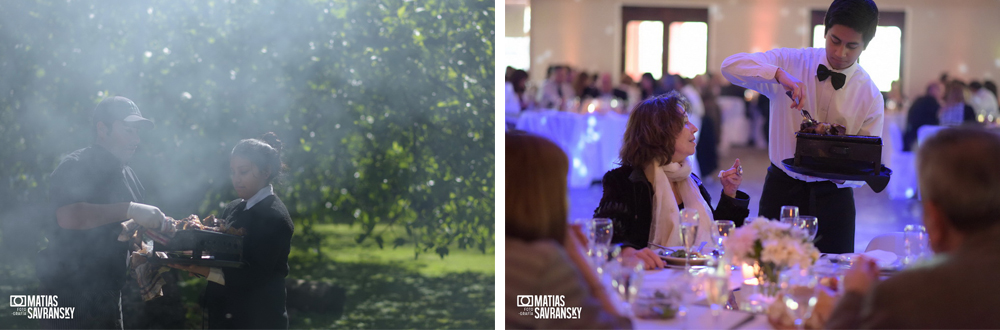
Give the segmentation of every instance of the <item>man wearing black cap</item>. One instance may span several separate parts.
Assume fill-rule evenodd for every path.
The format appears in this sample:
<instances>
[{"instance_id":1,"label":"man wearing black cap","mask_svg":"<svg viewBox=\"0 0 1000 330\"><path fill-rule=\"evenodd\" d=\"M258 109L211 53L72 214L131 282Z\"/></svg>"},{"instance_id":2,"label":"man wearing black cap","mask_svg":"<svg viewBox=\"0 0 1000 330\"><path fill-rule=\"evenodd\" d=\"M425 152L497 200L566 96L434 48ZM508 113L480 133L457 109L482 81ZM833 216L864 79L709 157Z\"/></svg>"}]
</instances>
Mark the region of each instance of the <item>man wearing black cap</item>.
<instances>
[{"instance_id":1,"label":"man wearing black cap","mask_svg":"<svg viewBox=\"0 0 1000 330\"><path fill-rule=\"evenodd\" d=\"M38 259L38 272L43 294L57 296L58 307L74 307L75 311L70 320L43 320L41 326L47 328L122 328L120 301L121 290L126 279L126 259L129 253L128 244L116 240L122 229L120 223L128 219L133 219L144 227L160 229L165 217L157 207L140 203L143 199L144 188L128 164L140 141L138 131L153 128L153 122L143 117L134 103L126 98L117 96L103 99L94 110L91 126L94 130L94 140L91 146L75 151L64 158L51 175L49 192L57 225L48 235L49 243Z\"/></svg>"}]
</instances>

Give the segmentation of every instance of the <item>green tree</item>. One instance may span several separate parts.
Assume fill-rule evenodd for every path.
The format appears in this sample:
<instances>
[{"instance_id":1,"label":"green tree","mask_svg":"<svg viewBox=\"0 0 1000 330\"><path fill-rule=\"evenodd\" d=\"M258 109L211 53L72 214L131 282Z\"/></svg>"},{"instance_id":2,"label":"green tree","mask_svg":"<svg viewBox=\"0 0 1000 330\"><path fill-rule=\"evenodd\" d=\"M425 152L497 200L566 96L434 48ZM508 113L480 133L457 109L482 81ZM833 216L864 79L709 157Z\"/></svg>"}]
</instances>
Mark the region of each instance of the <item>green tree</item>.
<instances>
[{"instance_id":1,"label":"green tree","mask_svg":"<svg viewBox=\"0 0 1000 330\"><path fill-rule=\"evenodd\" d=\"M306 249L323 241L310 227L320 223L353 223L366 229L357 242L371 239L387 247L410 246L416 254L431 252L446 256L451 245L486 252L494 239L494 125L494 3L476 0L275 2L250 0L216 1L33 1L0 2L0 139L0 197L0 220L4 225L4 241L37 239L38 235L16 235L47 221L44 202L48 176L63 155L90 143L89 113L101 98L118 94L135 100L145 116L155 119L158 128L144 134L143 144L134 164L148 190L148 201L173 216L213 213L235 196L228 179L228 153L238 140L274 130L285 143L284 156L289 169L278 192L304 234L296 238L295 245ZM409 238L384 243L378 228L405 228Z\"/></svg>"}]
</instances>

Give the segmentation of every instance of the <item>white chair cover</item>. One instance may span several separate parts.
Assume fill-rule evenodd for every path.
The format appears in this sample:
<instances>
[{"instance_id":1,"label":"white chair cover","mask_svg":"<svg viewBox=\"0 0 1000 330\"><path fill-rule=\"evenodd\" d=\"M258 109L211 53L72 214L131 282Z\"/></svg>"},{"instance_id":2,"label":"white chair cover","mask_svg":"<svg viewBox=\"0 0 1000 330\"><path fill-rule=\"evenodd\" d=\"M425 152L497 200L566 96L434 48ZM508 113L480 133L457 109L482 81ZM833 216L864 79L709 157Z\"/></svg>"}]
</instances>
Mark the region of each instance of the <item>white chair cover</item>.
<instances>
[{"instance_id":1,"label":"white chair cover","mask_svg":"<svg viewBox=\"0 0 1000 330\"><path fill-rule=\"evenodd\" d=\"M869 243L865 250L865 252L876 250L882 250L892 252L896 254L901 258L905 256L904 233L902 232L892 232L879 235L873 238Z\"/></svg>"}]
</instances>

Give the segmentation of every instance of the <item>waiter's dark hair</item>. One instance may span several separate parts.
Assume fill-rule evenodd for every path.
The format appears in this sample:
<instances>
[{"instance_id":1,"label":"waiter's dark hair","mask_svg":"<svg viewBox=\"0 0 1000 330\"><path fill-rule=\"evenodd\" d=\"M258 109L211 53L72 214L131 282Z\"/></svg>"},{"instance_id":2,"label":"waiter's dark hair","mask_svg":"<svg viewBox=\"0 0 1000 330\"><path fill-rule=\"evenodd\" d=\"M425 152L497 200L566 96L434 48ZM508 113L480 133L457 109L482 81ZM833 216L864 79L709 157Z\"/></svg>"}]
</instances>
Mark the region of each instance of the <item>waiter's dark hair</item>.
<instances>
[{"instance_id":1,"label":"waiter's dark hair","mask_svg":"<svg viewBox=\"0 0 1000 330\"><path fill-rule=\"evenodd\" d=\"M838 24L850 27L862 35L864 43L863 47L866 48L875 35L878 21L879 11L873 0L834 0L827 12L824 20L825 28L824 34L828 33L832 26Z\"/></svg>"},{"instance_id":2,"label":"waiter's dark hair","mask_svg":"<svg viewBox=\"0 0 1000 330\"><path fill-rule=\"evenodd\" d=\"M278 178L285 166L281 161L281 153L282 143L274 132L269 132L257 139L246 139L242 140L233 148L231 156L240 156L248 159L261 170L268 173L268 182L272 182L276 178Z\"/></svg>"},{"instance_id":3,"label":"waiter's dark hair","mask_svg":"<svg viewBox=\"0 0 1000 330\"><path fill-rule=\"evenodd\" d=\"M635 106L630 115L627 124L620 151L621 164L636 167L642 167L651 162L657 162L656 166L661 166L669 163L675 151L676 138L685 126L687 101L676 90L665 94L649 98Z\"/></svg>"}]
</instances>

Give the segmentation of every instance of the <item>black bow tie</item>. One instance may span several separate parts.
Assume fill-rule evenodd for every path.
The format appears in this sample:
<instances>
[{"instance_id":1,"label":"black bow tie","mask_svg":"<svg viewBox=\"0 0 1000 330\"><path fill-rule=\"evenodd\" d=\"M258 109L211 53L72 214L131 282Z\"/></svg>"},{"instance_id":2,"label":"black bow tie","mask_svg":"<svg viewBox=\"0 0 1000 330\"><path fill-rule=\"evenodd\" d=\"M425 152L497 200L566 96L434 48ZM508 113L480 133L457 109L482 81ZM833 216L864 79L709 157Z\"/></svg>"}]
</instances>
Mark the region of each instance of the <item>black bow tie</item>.
<instances>
[{"instance_id":1,"label":"black bow tie","mask_svg":"<svg viewBox=\"0 0 1000 330\"><path fill-rule=\"evenodd\" d=\"M825 81L828 77L832 77L832 84L836 91L840 89L844 86L846 79L846 75L842 73L832 71L822 64L820 64L817 69L817 78L821 81Z\"/></svg>"}]
</instances>

